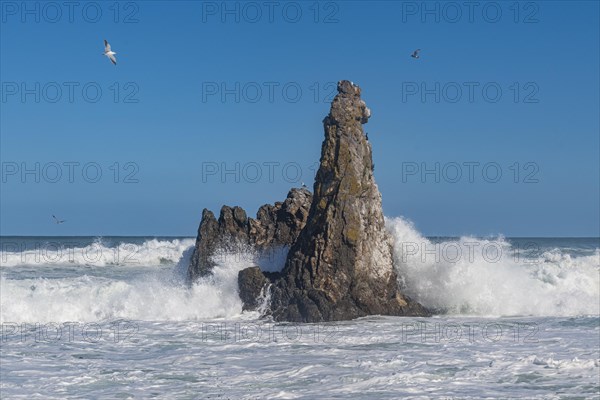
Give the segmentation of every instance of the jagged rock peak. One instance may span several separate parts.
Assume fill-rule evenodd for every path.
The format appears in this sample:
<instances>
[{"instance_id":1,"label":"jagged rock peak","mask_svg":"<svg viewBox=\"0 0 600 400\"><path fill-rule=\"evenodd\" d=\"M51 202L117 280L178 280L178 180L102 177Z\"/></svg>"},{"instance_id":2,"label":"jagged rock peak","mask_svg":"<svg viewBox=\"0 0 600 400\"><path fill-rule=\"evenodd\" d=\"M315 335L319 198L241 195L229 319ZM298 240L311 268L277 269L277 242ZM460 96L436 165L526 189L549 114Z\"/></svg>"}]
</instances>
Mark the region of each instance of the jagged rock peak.
<instances>
[{"instance_id":1,"label":"jagged rock peak","mask_svg":"<svg viewBox=\"0 0 600 400\"><path fill-rule=\"evenodd\" d=\"M361 88L348 81L339 81L338 92L332 103L329 115L324 120L325 139L322 146L320 166L316 176L315 191L308 219L304 228L290 250L281 278L273 284L271 311L275 320L300 321L310 322L351 319L372 314L397 315L427 315L427 310L400 293L393 263L391 239L385 230L380 194L373 176L371 147L364 134L362 124L367 122L371 114L361 96Z\"/></svg>"},{"instance_id":2,"label":"jagged rock peak","mask_svg":"<svg viewBox=\"0 0 600 400\"><path fill-rule=\"evenodd\" d=\"M392 255L392 241L385 229L380 193L373 175L372 149L361 127L368 121L372 113L361 98L361 88L349 81L340 81L329 113L323 121L325 137L321 149L320 166L315 178L314 195L305 189L292 189L284 202L261 206L255 219L249 218L241 208L222 207L218 221L209 210L204 210L191 263L188 270L190 281L211 273L214 263L212 257L217 249L237 243L264 250L278 246L289 246L285 267L279 273L265 273L258 267L247 268L238 274L238 286L245 309L255 309L259 303L257 297L270 298L268 312L275 320L313 322L351 319L372 314L421 316L430 315L429 311L400 292ZM266 287L270 289L270 296L264 296Z\"/></svg>"},{"instance_id":3,"label":"jagged rock peak","mask_svg":"<svg viewBox=\"0 0 600 400\"><path fill-rule=\"evenodd\" d=\"M188 281L193 282L199 278L210 274L216 263L214 257L218 250L239 251L243 249L253 248L258 251L263 251L275 246L291 246L306 222L312 199L312 193L305 188L293 188L289 192L285 201L264 205L258 210L256 219L249 218L243 208L225 206L221 208L218 221L210 210L204 209L202 215L195 246L187 273Z\"/></svg>"}]
</instances>

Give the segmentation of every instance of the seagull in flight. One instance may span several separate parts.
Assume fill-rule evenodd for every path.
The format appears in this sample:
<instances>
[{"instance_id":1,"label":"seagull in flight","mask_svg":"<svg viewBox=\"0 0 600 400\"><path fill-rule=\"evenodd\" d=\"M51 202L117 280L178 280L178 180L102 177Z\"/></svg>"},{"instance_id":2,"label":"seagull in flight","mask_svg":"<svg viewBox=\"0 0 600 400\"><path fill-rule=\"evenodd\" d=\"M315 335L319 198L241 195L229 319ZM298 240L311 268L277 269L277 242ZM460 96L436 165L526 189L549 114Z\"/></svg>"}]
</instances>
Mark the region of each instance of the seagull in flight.
<instances>
[{"instance_id":1,"label":"seagull in flight","mask_svg":"<svg viewBox=\"0 0 600 400\"><path fill-rule=\"evenodd\" d=\"M51 216L54 218L54 219L56 223L57 224L61 224L67 221L65 220L60 220L54 215Z\"/></svg>"},{"instance_id":2,"label":"seagull in flight","mask_svg":"<svg viewBox=\"0 0 600 400\"><path fill-rule=\"evenodd\" d=\"M418 59L420 58L419 53L421 50L422 49L418 49L414 51L411 55L412 58Z\"/></svg>"},{"instance_id":3,"label":"seagull in flight","mask_svg":"<svg viewBox=\"0 0 600 400\"><path fill-rule=\"evenodd\" d=\"M109 43L108 43L106 39L104 41L105 49L103 55L107 56L114 65L116 65L116 60L115 56L116 52L113 52Z\"/></svg>"}]
</instances>

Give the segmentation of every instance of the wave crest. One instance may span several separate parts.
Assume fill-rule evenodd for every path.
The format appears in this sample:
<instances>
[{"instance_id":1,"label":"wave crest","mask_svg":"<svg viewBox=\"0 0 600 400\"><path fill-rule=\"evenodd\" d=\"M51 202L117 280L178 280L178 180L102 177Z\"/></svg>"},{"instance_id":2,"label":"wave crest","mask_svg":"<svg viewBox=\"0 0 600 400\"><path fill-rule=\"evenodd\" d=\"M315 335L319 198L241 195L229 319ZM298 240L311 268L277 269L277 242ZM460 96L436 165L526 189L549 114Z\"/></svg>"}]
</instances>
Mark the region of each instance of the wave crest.
<instances>
[{"instance_id":1,"label":"wave crest","mask_svg":"<svg viewBox=\"0 0 600 400\"><path fill-rule=\"evenodd\" d=\"M555 316L600 315L600 254L597 249L594 255L574 257L557 249L543 252L534 258L525 257L520 249L515 248L502 236L491 239L482 239L471 237L435 242L420 235L410 221L402 218L387 218L386 225L394 240L394 257L401 285L407 294L424 305L441 313L487 316Z\"/></svg>"}]
</instances>

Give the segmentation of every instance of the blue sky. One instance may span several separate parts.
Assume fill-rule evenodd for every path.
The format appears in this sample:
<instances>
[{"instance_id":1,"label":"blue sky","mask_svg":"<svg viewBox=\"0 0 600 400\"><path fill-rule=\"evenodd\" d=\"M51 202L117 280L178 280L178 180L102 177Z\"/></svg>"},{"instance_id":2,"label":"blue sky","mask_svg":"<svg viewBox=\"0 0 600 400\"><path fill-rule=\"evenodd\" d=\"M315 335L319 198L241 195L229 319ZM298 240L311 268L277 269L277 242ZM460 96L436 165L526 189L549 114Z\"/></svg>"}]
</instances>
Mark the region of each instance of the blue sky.
<instances>
[{"instance_id":1,"label":"blue sky","mask_svg":"<svg viewBox=\"0 0 600 400\"><path fill-rule=\"evenodd\" d=\"M468 7L462 2L341 1L335 2L199 2L190 1L80 2L71 10L61 2L1 2L0 78L2 186L0 232L5 235L195 235L203 207L217 211L222 204L240 205L253 215L261 204L282 200L291 186L311 185L323 138L322 119L328 112L332 83L346 78L359 84L373 116L365 128L373 145L376 179L382 192L385 215L408 217L425 235L598 236L600 220L599 109L599 2L474 2ZM114 66L101 54L105 37L117 53L118 65ZM66 224L52 224L51 214L67 220ZM409 58L415 48L422 48L420 60Z\"/></svg>"}]
</instances>

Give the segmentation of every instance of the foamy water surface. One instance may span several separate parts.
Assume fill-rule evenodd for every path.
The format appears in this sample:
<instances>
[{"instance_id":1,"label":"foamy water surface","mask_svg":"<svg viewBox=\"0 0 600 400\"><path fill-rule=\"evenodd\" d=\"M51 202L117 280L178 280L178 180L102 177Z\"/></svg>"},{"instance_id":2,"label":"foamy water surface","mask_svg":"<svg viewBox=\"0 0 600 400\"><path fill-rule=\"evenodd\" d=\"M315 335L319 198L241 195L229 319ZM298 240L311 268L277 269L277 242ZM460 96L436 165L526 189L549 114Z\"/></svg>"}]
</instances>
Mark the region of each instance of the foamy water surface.
<instances>
[{"instance_id":1,"label":"foamy water surface","mask_svg":"<svg viewBox=\"0 0 600 400\"><path fill-rule=\"evenodd\" d=\"M403 218L385 220L394 240L394 256L404 292L437 312L434 318L367 317L353 321L323 324L279 324L260 318L260 312L243 313L237 290L237 273L242 269L256 264L269 271L282 269L287 249L276 249L268 254L256 254L250 249L219 253L214 274L189 287L184 278L194 240L189 238L25 238L3 237L0 270L0 320L2 327L0 386L3 398L33 397L130 398L396 398L400 397L523 398L599 397L600 295L600 256L597 239L431 238L423 237Z\"/></svg>"}]
</instances>

